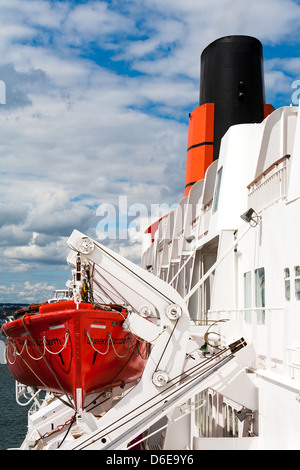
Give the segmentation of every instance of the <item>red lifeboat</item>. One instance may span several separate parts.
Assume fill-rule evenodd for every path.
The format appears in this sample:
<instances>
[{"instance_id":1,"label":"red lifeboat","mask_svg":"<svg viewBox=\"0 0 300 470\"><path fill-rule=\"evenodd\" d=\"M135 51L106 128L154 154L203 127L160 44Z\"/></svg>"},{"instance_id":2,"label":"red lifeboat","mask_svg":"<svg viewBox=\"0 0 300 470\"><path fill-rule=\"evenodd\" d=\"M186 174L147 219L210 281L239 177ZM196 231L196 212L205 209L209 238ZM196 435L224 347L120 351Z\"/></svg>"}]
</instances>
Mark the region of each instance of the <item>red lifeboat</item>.
<instances>
[{"instance_id":1,"label":"red lifeboat","mask_svg":"<svg viewBox=\"0 0 300 470\"><path fill-rule=\"evenodd\" d=\"M147 345L123 328L127 315L127 310L118 307L105 309L98 308L89 303L81 302L77 309L74 301L60 301L55 303L32 306L25 313L19 312L20 318L3 325L1 330L6 338L6 358L11 375L19 382L25 385L36 387L43 390L65 394L72 397L76 408L83 408L85 399L90 394L137 380L142 375L147 359Z\"/></svg>"}]
</instances>

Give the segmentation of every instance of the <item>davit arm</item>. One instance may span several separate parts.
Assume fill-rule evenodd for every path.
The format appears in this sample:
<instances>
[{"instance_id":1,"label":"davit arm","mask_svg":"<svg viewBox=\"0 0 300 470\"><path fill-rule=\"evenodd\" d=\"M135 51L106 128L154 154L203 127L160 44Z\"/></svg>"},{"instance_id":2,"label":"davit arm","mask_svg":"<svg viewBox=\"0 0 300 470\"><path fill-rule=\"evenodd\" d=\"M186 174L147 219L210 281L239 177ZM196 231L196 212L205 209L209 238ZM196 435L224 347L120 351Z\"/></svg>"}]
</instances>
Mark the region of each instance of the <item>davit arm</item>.
<instances>
[{"instance_id":1,"label":"davit arm","mask_svg":"<svg viewBox=\"0 0 300 470\"><path fill-rule=\"evenodd\" d=\"M149 381L157 386L163 386L169 378L175 377L182 372L188 342L190 326L189 316L186 304L180 295L171 286L142 268L78 231L74 230L67 243L72 251L68 258L68 263L75 268L77 255L80 252L81 263L93 266L94 285L103 292L113 301L117 303L121 302L129 308L129 314L126 320L126 328L142 339L152 344L152 350L143 377L147 376Z\"/></svg>"},{"instance_id":2,"label":"davit arm","mask_svg":"<svg viewBox=\"0 0 300 470\"><path fill-rule=\"evenodd\" d=\"M126 321L126 327L137 336L153 345L143 374L137 385L132 388L98 420L84 411L81 419L86 423L91 421L90 431L81 437L64 445L62 449L96 449L101 450L122 449L166 415L171 421L174 412L184 416L185 407L191 407L189 400L202 390L210 386L225 393L230 383L236 391L246 381L244 367L252 358L253 354L242 337L207 360L199 354L189 359L189 340L193 338L194 327L190 324L189 314L184 300L171 286L138 266L76 230L72 234L68 242L72 251L67 260L75 268L79 253L82 265L92 268L92 284L98 288L98 292L93 292L100 298L104 295L113 302L124 304L129 312ZM251 388L250 398L252 401L254 394ZM250 409L255 409L255 404L251 404Z\"/></svg>"}]
</instances>

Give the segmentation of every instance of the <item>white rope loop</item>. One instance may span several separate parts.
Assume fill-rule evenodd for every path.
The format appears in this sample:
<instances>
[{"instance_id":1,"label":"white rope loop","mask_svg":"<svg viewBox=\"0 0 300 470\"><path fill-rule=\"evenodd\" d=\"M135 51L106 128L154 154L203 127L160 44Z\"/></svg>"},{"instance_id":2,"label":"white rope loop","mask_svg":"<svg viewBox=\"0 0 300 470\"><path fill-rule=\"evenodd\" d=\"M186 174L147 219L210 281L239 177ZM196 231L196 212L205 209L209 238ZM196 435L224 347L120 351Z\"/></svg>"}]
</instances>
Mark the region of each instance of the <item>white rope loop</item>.
<instances>
[{"instance_id":1,"label":"white rope loop","mask_svg":"<svg viewBox=\"0 0 300 470\"><path fill-rule=\"evenodd\" d=\"M13 342L11 338L7 338L9 343L6 345L5 350L5 354L7 361L10 365L14 365L18 356L22 356L24 349L26 349L27 355L33 360L38 361L42 359L45 355L46 350L49 354L56 355L61 354L61 353L66 347L69 340L69 329L67 329L66 332L65 338L65 342L63 346L59 351L55 352L52 351L47 348L46 341L47 343L46 333L44 332L43 338L43 342L44 350L41 355L40 357L35 357L31 355L28 349L28 341L26 338L25 340L21 351L19 353L18 351L14 341ZM10 343L13 347L13 353L14 359L12 362L9 358L8 352L9 344Z\"/></svg>"},{"instance_id":2,"label":"white rope loop","mask_svg":"<svg viewBox=\"0 0 300 470\"><path fill-rule=\"evenodd\" d=\"M28 350L27 344L27 340L25 341L26 345L26 351L29 357L33 360L38 361L43 358L45 354L45 349L41 356L37 358L31 355Z\"/></svg>"},{"instance_id":3,"label":"white rope loop","mask_svg":"<svg viewBox=\"0 0 300 470\"><path fill-rule=\"evenodd\" d=\"M65 342L63 346L60 351L54 352L48 349L46 343L46 333L44 332L43 338L44 350L44 354L46 350L49 354L56 355L57 355L61 353L66 347L69 339L69 329L67 329L66 332L65 338Z\"/></svg>"},{"instance_id":4,"label":"white rope loop","mask_svg":"<svg viewBox=\"0 0 300 470\"><path fill-rule=\"evenodd\" d=\"M16 361L17 357L17 350L15 346L16 345L12 343L13 349L13 354L14 358L13 362L11 361L10 361L8 353L9 344L6 344L5 349L5 354L6 360L10 365L14 365Z\"/></svg>"},{"instance_id":5,"label":"white rope loop","mask_svg":"<svg viewBox=\"0 0 300 470\"><path fill-rule=\"evenodd\" d=\"M108 353L109 349L109 344L110 340L108 340L107 348L105 352L102 352L95 348L93 344L93 342L91 338L87 329L86 327L85 329L85 333L87 336L90 344L93 350L101 355L106 355Z\"/></svg>"},{"instance_id":6,"label":"white rope loop","mask_svg":"<svg viewBox=\"0 0 300 470\"><path fill-rule=\"evenodd\" d=\"M111 335L110 331L108 331L108 335L107 348L105 352L102 352L95 348L95 347L89 333L87 329L85 329L85 332L88 338L90 344L93 350L101 355L105 355L108 354L110 342L112 345L112 347L117 357L122 358L126 357L129 351L129 341L127 341L127 350L125 354L123 355L118 354L115 348L112 336Z\"/></svg>"},{"instance_id":7,"label":"white rope loop","mask_svg":"<svg viewBox=\"0 0 300 470\"><path fill-rule=\"evenodd\" d=\"M110 340L114 351L117 357L122 358L126 357L129 351L129 342L127 337L127 350L125 354L123 355L119 355L116 350L114 345L113 338L111 336L110 331L108 331L109 339Z\"/></svg>"}]
</instances>

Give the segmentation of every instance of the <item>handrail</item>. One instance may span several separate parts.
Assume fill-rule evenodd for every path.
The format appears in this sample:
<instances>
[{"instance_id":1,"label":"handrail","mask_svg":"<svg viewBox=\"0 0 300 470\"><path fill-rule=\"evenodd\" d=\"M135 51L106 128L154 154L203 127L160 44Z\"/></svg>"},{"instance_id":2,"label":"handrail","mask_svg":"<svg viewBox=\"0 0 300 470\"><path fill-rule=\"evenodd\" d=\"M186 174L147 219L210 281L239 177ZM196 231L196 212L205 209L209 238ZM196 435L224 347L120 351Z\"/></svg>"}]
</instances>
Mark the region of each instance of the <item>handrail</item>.
<instances>
[{"instance_id":1,"label":"handrail","mask_svg":"<svg viewBox=\"0 0 300 470\"><path fill-rule=\"evenodd\" d=\"M259 338L261 341L261 336L263 334L264 340L262 349L257 349L257 355L261 357L261 353L265 359L265 365L267 370L271 370L274 359L273 354L273 347L272 343L274 342L272 319L272 312L284 312L284 307L274 307L266 306L264 307L251 307L235 309L231 309L209 310L208 313L212 315L223 314L227 316L231 313L237 315L235 319L248 333L252 341L256 342ZM247 325L244 319L241 324L239 314L242 314L246 312L250 312L257 313L262 311L267 313L264 324L258 324L256 317ZM287 363L284 351L284 347L282 347L281 352L276 358L281 360L285 371L288 364Z\"/></svg>"},{"instance_id":2,"label":"handrail","mask_svg":"<svg viewBox=\"0 0 300 470\"><path fill-rule=\"evenodd\" d=\"M27 406L38 396L41 391L39 388L35 393L33 393L31 392L30 387L23 385L16 381L15 385L16 397L16 401L18 404L19 405L23 407ZM28 400L26 403L22 403L19 399L22 397L20 396L24 396ZM31 398L25 395L28 393L31 395ZM22 391L20 393L19 391L20 387ZM26 391L25 389L26 387Z\"/></svg>"},{"instance_id":3,"label":"handrail","mask_svg":"<svg viewBox=\"0 0 300 470\"><path fill-rule=\"evenodd\" d=\"M250 189L252 185L253 185L259 182L261 178L262 178L272 171L273 169L281 163L289 159L290 157L290 155L288 154L280 158L275 162L271 165L253 180L247 187L247 189Z\"/></svg>"},{"instance_id":4,"label":"handrail","mask_svg":"<svg viewBox=\"0 0 300 470\"><path fill-rule=\"evenodd\" d=\"M248 308L230 309L226 309L212 310L208 310L208 313L228 313L232 312L236 313L240 312L242 313L246 311L258 311L265 310L263 311L273 310L277 311L280 310L284 310L284 307L246 307Z\"/></svg>"},{"instance_id":5,"label":"handrail","mask_svg":"<svg viewBox=\"0 0 300 470\"><path fill-rule=\"evenodd\" d=\"M205 281L212 273L216 268L224 259L236 246L252 227L249 225L245 231L239 236L241 237L237 237L234 241L224 253L220 256L219 256L217 260L213 265L201 278L189 292L184 298L184 301L187 302L187 301L197 290Z\"/></svg>"},{"instance_id":6,"label":"handrail","mask_svg":"<svg viewBox=\"0 0 300 470\"><path fill-rule=\"evenodd\" d=\"M177 272L170 281L169 284L172 285L174 281L177 277L181 271L187 264L195 255L195 251L193 251L184 262L184 263L179 269Z\"/></svg>"}]
</instances>

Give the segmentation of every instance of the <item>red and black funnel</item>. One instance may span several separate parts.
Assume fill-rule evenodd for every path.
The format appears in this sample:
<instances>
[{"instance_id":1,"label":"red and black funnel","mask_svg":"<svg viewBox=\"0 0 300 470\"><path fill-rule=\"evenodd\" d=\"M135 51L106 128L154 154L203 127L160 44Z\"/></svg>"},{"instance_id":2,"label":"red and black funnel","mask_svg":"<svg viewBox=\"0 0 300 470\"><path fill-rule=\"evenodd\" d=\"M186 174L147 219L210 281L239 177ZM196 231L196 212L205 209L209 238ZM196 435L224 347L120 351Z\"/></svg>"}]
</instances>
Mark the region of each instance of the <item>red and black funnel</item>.
<instances>
[{"instance_id":1,"label":"red and black funnel","mask_svg":"<svg viewBox=\"0 0 300 470\"><path fill-rule=\"evenodd\" d=\"M227 36L214 41L203 50L201 57L201 67L200 100L199 105L190 115L188 138L185 192L186 196L195 182L204 178L206 170L211 163L219 157L221 139L231 125L246 123L260 123L268 113L265 103L265 99L262 45L258 39L247 36Z\"/></svg>"}]
</instances>

